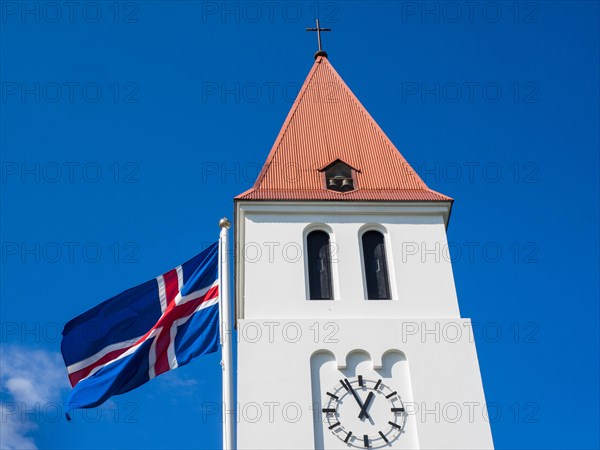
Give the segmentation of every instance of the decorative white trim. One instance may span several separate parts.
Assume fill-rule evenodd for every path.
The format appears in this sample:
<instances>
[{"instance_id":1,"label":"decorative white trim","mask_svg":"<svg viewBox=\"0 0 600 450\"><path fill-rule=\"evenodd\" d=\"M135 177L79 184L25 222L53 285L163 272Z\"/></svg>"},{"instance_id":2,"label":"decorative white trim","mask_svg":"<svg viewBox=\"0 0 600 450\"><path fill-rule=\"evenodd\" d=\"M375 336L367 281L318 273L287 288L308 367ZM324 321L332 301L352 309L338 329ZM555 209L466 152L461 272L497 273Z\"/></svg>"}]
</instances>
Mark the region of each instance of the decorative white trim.
<instances>
[{"instance_id":1,"label":"decorative white trim","mask_svg":"<svg viewBox=\"0 0 600 450\"><path fill-rule=\"evenodd\" d=\"M443 215L446 227L451 206L451 202L378 202L372 201L366 202L311 201L237 201L235 210L241 210L255 214L279 212L288 215L318 214L337 215L359 214L366 215L370 214L379 216L388 214L399 215L422 215L439 214Z\"/></svg>"}]
</instances>

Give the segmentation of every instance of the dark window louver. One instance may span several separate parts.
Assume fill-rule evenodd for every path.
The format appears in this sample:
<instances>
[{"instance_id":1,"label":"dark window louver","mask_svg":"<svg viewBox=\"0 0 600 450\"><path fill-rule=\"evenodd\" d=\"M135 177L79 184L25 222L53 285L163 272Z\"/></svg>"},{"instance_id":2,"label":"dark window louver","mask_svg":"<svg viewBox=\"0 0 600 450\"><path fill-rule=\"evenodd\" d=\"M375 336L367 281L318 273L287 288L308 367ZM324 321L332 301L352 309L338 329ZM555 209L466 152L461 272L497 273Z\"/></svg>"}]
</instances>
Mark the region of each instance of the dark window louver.
<instances>
[{"instance_id":1,"label":"dark window louver","mask_svg":"<svg viewBox=\"0 0 600 450\"><path fill-rule=\"evenodd\" d=\"M325 172L327 187L327 189L339 192L346 192L354 190L354 180L352 174L352 167L341 161L337 161L328 168Z\"/></svg>"},{"instance_id":2,"label":"dark window louver","mask_svg":"<svg viewBox=\"0 0 600 450\"><path fill-rule=\"evenodd\" d=\"M385 250L384 237L380 232L374 231L367 231L362 235L363 252L368 299L391 299L390 294L388 272Z\"/></svg>"},{"instance_id":3,"label":"dark window louver","mask_svg":"<svg viewBox=\"0 0 600 450\"><path fill-rule=\"evenodd\" d=\"M331 269L330 246L330 242L328 233L319 230L308 233L307 240L307 247L308 269L310 297L311 300L328 300L333 299Z\"/></svg>"}]
</instances>

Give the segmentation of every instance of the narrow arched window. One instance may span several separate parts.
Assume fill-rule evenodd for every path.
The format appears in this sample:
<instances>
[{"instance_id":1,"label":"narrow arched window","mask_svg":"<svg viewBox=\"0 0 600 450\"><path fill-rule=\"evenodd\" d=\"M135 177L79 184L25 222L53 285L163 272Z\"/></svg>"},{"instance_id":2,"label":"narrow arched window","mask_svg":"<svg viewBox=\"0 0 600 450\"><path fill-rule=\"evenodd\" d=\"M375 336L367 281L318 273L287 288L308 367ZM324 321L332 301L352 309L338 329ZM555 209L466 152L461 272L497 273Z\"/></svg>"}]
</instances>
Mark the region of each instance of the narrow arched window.
<instances>
[{"instance_id":1,"label":"narrow arched window","mask_svg":"<svg viewBox=\"0 0 600 450\"><path fill-rule=\"evenodd\" d=\"M310 300L322 300L333 299L330 248L330 241L328 233L320 230L310 232L307 236L307 247L308 269Z\"/></svg>"},{"instance_id":2,"label":"narrow arched window","mask_svg":"<svg viewBox=\"0 0 600 450\"><path fill-rule=\"evenodd\" d=\"M391 299L390 294L387 264L385 252L384 236L379 231L367 231L362 236L362 240L365 274L367 289L368 299Z\"/></svg>"}]
</instances>

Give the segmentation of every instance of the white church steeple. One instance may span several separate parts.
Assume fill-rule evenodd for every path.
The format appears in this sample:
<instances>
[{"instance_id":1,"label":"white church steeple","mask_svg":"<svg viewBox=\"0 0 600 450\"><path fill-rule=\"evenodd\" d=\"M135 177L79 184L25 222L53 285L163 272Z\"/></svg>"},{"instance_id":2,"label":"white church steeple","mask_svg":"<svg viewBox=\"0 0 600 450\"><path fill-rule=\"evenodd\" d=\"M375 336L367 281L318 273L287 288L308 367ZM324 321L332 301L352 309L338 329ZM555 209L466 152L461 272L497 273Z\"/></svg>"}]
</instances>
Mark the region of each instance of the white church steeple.
<instances>
[{"instance_id":1,"label":"white church steeple","mask_svg":"<svg viewBox=\"0 0 600 450\"><path fill-rule=\"evenodd\" d=\"M460 317L451 264L434 249L447 248L446 229L453 200L428 188L375 122L323 55L318 55L253 188L235 198L236 264L235 268L236 314L238 333L238 448L492 448L491 429L485 419L485 399L469 320Z\"/></svg>"}]
</instances>

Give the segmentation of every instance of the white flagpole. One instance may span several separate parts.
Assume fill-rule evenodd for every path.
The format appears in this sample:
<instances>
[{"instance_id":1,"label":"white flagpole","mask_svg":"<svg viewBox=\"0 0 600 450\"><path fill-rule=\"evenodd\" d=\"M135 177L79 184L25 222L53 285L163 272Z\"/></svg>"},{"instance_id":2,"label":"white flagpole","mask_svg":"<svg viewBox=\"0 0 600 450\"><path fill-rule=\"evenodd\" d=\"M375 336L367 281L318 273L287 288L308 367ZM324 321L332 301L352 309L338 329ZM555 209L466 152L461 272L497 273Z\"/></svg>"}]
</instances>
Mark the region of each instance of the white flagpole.
<instances>
[{"instance_id":1,"label":"white flagpole","mask_svg":"<svg viewBox=\"0 0 600 450\"><path fill-rule=\"evenodd\" d=\"M222 393L223 409L222 417L223 423L223 450L231 450L235 449L233 416L234 412L233 399L232 347L231 339L232 335L229 289L229 270L228 247L228 231L231 225L227 218L222 218L219 223L221 229L219 243L219 261L220 283L219 287L220 299L220 337L222 348L222 383L223 389Z\"/></svg>"}]
</instances>

